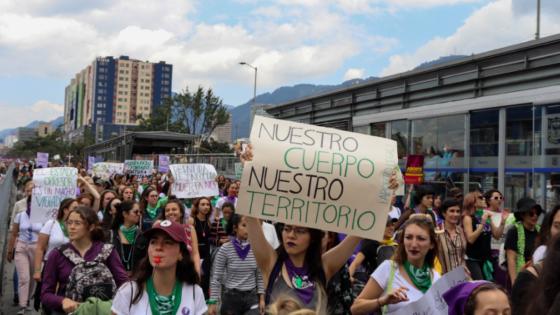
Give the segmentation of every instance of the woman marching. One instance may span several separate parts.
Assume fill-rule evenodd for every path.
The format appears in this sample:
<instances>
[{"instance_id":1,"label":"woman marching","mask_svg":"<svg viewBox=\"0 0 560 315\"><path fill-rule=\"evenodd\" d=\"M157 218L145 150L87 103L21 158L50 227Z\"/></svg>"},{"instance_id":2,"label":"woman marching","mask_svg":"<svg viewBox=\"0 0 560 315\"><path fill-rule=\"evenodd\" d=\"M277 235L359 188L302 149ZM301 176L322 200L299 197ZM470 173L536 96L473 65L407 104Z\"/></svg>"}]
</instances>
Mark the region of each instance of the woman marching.
<instances>
[{"instance_id":1,"label":"woman marching","mask_svg":"<svg viewBox=\"0 0 560 315\"><path fill-rule=\"evenodd\" d=\"M135 268L146 253L146 242L141 233L139 226L140 212L138 203L133 201L126 201L116 205L117 211L114 220L112 224L110 241L114 246L127 273L131 275Z\"/></svg>"},{"instance_id":2,"label":"woman marching","mask_svg":"<svg viewBox=\"0 0 560 315\"><path fill-rule=\"evenodd\" d=\"M210 290L211 294L211 298L208 302L209 306L209 315L213 315L218 314L217 309L217 304L221 304L221 315L252 315L262 314L265 308L264 287L262 275L258 269L254 254L248 241L247 222L247 218L239 215L234 214L228 227L228 232L231 236L231 241L225 244L221 247L216 255L213 265L212 277Z\"/></svg>"},{"instance_id":3,"label":"woman marching","mask_svg":"<svg viewBox=\"0 0 560 315\"><path fill-rule=\"evenodd\" d=\"M188 252L186 242L186 236L183 225L167 220L156 223L150 230L146 231L144 235L148 241L148 257L143 259L133 278L135 280L126 283L118 289L111 308L113 314L122 315L150 314L155 315L172 315L176 314L203 315L207 310L202 290L198 285L198 275Z\"/></svg>"},{"instance_id":4,"label":"woman marching","mask_svg":"<svg viewBox=\"0 0 560 315\"><path fill-rule=\"evenodd\" d=\"M64 245L50 252L44 268L44 273L41 294L41 303L55 313L70 313L76 311L80 303L85 301L89 297L97 297L105 300L109 299L114 295L116 288L128 280L128 277L119 258L118 254L112 245L103 243L104 234L99 225L99 221L96 213L93 209L83 206L78 206L77 208L69 212L66 222L70 243ZM96 270L104 269L99 274L107 277L89 277L78 281L79 275L74 269L79 265L83 265L84 261L96 266Z\"/></svg>"},{"instance_id":5,"label":"woman marching","mask_svg":"<svg viewBox=\"0 0 560 315\"><path fill-rule=\"evenodd\" d=\"M442 273L444 274L452 270L458 266L466 266L464 257L465 255L467 243L463 230L460 226L461 211L460 202L454 198L448 198L443 201L440 208L440 212L444 220L444 226L442 230L438 231L437 235L438 243L438 257L442 267Z\"/></svg>"},{"instance_id":6,"label":"woman marching","mask_svg":"<svg viewBox=\"0 0 560 315\"><path fill-rule=\"evenodd\" d=\"M185 207L183 203L178 199L171 197L165 206L164 210L161 214L158 221L155 222L160 222L164 220L169 220L180 224L184 226L186 234L186 240L187 248L191 256L197 272L200 276L201 268L201 261L198 246L198 240L196 231L193 225L186 220L185 215Z\"/></svg>"},{"instance_id":7,"label":"woman marching","mask_svg":"<svg viewBox=\"0 0 560 315\"><path fill-rule=\"evenodd\" d=\"M399 240L398 248L393 259L384 261L374 272L365 287L352 306L352 314L367 314L387 308L382 312L392 312L410 303L420 299L440 276L433 268L434 259L437 255L436 237L432 219L425 214L417 214L410 217L403 226L403 235Z\"/></svg>"},{"instance_id":8,"label":"woman marching","mask_svg":"<svg viewBox=\"0 0 560 315\"><path fill-rule=\"evenodd\" d=\"M194 226L196 232L198 243L198 249L201 261L202 261L201 272L202 273L201 280L201 286L206 297L209 298L209 286L211 265L210 244L210 232L211 228L210 223L210 216L212 212L211 199L204 197L195 200L191 213L191 218L188 220L190 225Z\"/></svg>"},{"instance_id":9,"label":"woman marching","mask_svg":"<svg viewBox=\"0 0 560 315\"><path fill-rule=\"evenodd\" d=\"M78 203L75 199L67 198L62 201L59 208L56 219L52 219L47 221L39 233L35 254L35 258L33 279L38 282L37 283L36 293L37 291L40 295L42 274L42 266L46 263L46 259L52 250L69 242L67 229L65 223L69 213L78 207ZM43 307L46 313L50 314L50 311ZM37 306L39 301L35 300L34 302Z\"/></svg>"}]
</instances>

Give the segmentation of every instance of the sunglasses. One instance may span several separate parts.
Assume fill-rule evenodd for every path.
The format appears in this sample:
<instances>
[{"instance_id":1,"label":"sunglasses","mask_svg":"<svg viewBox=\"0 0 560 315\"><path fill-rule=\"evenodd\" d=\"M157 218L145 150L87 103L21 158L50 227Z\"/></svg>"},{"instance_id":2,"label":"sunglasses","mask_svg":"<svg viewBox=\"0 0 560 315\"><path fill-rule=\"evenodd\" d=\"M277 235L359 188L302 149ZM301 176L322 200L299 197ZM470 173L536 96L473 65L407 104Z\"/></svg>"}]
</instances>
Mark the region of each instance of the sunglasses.
<instances>
[{"instance_id":1,"label":"sunglasses","mask_svg":"<svg viewBox=\"0 0 560 315\"><path fill-rule=\"evenodd\" d=\"M528 212L527 215L531 217L539 216L541 214L537 211L530 211L532 212Z\"/></svg>"},{"instance_id":2,"label":"sunglasses","mask_svg":"<svg viewBox=\"0 0 560 315\"><path fill-rule=\"evenodd\" d=\"M503 200L503 197L499 196L495 196L497 197L493 197L490 199L497 200Z\"/></svg>"}]
</instances>

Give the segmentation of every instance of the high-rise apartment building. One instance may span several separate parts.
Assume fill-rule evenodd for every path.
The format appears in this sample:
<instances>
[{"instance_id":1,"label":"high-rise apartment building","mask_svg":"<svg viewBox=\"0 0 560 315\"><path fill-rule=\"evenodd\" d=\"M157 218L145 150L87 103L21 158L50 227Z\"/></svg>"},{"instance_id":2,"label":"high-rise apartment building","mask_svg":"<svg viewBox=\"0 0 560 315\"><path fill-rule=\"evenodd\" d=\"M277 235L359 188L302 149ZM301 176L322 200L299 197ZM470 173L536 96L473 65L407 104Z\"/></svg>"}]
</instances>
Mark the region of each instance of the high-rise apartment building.
<instances>
[{"instance_id":1,"label":"high-rise apartment building","mask_svg":"<svg viewBox=\"0 0 560 315\"><path fill-rule=\"evenodd\" d=\"M147 62L131 59L125 55L118 58L110 57L99 57L75 76L65 90L65 99L64 126L66 137L70 141L83 137L85 128L91 126L97 141L105 140L119 133L128 126L137 125L142 117L146 118L150 116L153 110L162 104L163 100L171 95L172 66L162 61L158 63Z\"/></svg>"}]
</instances>

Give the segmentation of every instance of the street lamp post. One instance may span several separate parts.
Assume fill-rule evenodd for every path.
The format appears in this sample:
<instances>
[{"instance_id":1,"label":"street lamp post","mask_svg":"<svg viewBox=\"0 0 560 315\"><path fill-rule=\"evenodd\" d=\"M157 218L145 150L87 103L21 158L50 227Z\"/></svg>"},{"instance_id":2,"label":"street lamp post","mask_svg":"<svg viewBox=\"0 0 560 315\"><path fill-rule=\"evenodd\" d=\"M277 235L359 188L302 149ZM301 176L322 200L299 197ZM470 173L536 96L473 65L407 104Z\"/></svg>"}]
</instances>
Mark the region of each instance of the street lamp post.
<instances>
[{"instance_id":1,"label":"street lamp post","mask_svg":"<svg viewBox=\"0 0 560 315\"><path fill-rule=\"evenodd\" d=\"M256 104L256 97L257 79L257 74L258 70L257 67L245 62L241 62L238 64L243 65L245 65L253 69L254 71L254 89L253 102L253 106L257 105Z\"/></svg>"},{"instance_id":2,"label":"street lamp post","mask_svg":"<svg viewBox=\"0 0 560 315\"><path fill-rule=\"evenodd\" d=\"M538 39L540 38L540 24L541 6L541 0L537 0L537 13L536 11L537 16L536 27L536 31L535 38Z\"/></svg>"}]
</instances>

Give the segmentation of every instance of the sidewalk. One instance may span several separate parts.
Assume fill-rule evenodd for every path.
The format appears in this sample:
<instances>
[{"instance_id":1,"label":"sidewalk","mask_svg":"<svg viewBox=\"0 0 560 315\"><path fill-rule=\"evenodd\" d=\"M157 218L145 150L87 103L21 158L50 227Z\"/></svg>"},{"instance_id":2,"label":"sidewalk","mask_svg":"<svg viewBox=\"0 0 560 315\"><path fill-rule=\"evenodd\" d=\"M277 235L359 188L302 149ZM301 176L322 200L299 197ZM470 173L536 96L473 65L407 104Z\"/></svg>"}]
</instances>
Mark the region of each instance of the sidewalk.
<instances>
[{"instance_id":1,"label":"sidewalk","mask_svg":"<svg viewBox=\"0 0 560 315\"><path fill-rule=\"evenodd\" d=\"M14 315L19 311L19 306L13 306L13 295L14 293L12 280L14 267L13 263L7 263L6 261L4 266L5 270L2 283L3 283L2 294L0 301L0 315ZM26 312L26 315L38 315L41 313L34 310L30 312ZM31 299L31 306L33 302Z\"/></svg>"}]
</instances>

